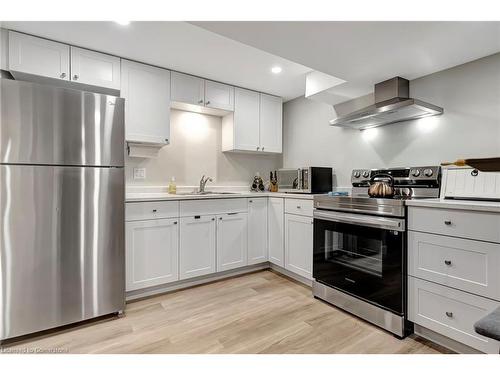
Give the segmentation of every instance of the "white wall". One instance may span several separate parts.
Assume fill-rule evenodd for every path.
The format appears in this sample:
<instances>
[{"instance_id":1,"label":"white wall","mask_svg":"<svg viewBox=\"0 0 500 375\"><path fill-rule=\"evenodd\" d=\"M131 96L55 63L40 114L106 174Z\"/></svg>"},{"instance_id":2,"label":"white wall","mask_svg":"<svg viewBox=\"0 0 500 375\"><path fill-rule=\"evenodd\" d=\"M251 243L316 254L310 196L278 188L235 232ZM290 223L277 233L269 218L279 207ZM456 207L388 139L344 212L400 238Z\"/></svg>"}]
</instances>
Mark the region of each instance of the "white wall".
<instances>
[{"instance_id":1,"label":"white wall","mask_svg":"<svg viewBox=\"0 0 500 375\"><path fill-rule=\"evenodd\" d=\"M260 172L264 178L268 178L269 171L277 169L281 166L281 155L262 155L221 152L221 118L213 116L175 110L171 110L171 144L162 148L157 159L150 159L126 158L126 184L131 185L151 185L164 186L168 184L171 176L175 176L178 185L196 186L203 174L210 176L215 180L208 185L229 186L250 186L252 179L256 172ZM133 167L146 167L146 180L137 180L133 179Z\"/></svg>"},{"instance_id":2,"label":"white wall","mask_svg":"<svg viewBox=\"0 0 500 375\"><path fill-rule=\"evenodd\" d=\"M283 161L284 167L317 166L333 166L336 172L337 186L343 187L350 186L350 173L353 168L373 168L418 165L435 165L441 162L458 158L500 156L500 53L411 81L410 88L410 96L444 107L445 113L441 116L431 117L363 131L338 128L327 125L328 121L336 117L332 106L301 98L285 103L284 108L284 148Z\"/></svg>"}]
</instances>

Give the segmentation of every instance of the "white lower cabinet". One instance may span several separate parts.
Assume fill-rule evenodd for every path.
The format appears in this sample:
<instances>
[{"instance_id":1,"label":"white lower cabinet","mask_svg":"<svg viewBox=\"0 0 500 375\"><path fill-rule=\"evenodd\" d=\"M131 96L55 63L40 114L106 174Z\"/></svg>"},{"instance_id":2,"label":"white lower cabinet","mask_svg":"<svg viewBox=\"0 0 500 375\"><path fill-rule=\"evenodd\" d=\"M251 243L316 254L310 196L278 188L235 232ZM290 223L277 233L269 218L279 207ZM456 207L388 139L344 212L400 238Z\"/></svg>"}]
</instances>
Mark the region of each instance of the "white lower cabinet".
<instances>
[{"instance_id":1,"label":"white lower cabinet","mask_svg":"<svg viewBox=\"0 0 500 375\"><path fill-rule=\"evenodd\" d=\"M180 280L204 275L216 272L216 217L211 214L206 216L202 216L184 217L180 219Z\"/></svg>"},{"instance_id":2,"label":"white lower cabinet","mask_svg":"<svg viewBox=\"0 0 500 375\"><path fill-rule=\"evenodd\" d=\"M250 265L264 262L268 260L268 210L267 206L268 198L252 198L248 200L248 264Z\"/></svg>"},{"instance_id":3,"label":"white lower cabinet","mask_svg":"<svg viewBox=\"0 0 500 375\"><path fill-rule=\"evenodd\" d=\"M126 290L130 291L162 284L177 281L179 276L178 267L179 241L179 230L178 219L159 219L155 220L132 221L126 223Z\"/></svg>"},{"instance_id":4,"label":"white lower cabinet","mask_svg":"<svg viewBox=\"0 0 500 375\"><path fill-rule=\"evenodd\" d=\"M283 267L285 266L284 257L284 199L282 198L270 197L268 201L268 241L269 261L274 264Z\"/></svg>"},{"instance_id":5,"label":"white lower cabinet","mask_svg":"<svg viewBox=\"0 0 500 375\"><path fill-rule=\"evenodd\" d=\"M217 216L217 271L219 272L229 270L236 268L242 267L247 265L247 213L230 213Z\"/></svg>"},{"instance_id":6,"label":"white lower cabinet","mask_svg":"<svg viewBox=\"0 0 500 375\"><path fill-rule=\"evenodd\" d=\"M498 302L492 300L410 276L408 280L408 300L409 320L459 342L486 353L498 354L500 342L490 339L475 332L473 327L474 323L498 307Z\"/></svg>"},{"instance_id":7,"label":"white lower cabinet","mask_svg":"<svg viewBox=\"0 0 500 375\"><path fill-rule=\"evenodd\" d=\"M312 217L302 216L291 214L285 214L285 268L288 270L306 278L312 280L313 237L313 221Z\"/></svg>"}]
</instances>

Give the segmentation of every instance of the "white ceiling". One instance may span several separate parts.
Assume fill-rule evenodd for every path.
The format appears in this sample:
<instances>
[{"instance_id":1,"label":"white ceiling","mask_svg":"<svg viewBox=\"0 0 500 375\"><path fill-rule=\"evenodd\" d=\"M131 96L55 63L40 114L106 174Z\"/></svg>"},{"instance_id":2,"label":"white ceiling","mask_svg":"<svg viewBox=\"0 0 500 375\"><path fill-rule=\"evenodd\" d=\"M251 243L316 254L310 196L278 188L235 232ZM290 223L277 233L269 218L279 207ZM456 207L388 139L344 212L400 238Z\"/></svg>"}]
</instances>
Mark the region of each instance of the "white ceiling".
<instances>
[{"instance_id":1,"label":"white ceiling","mask_svg":"<svg viewBox=\"0 0 500 375\"><path fill-rule=\"evenodd\" d=\"M133 22L127 26L121 26L114 22L2 22L2 27L16 30L79 46L104 52L154 65L184 72L215 80L280 96L286 100L304 95L305 87L305 74L312 69L208 31L186 22ZM273 65L279 65L284 69L280 75L272 74L270 70Z\"/></svg>"},{"instance_id":2,"label":"white ceiling","mask_svg":"<svg viewBox=\"0 0 500 375\"><path fill-rule=\"evenodd\" d=\"M500 22L192 22L197 25L230 38L347 81L346 83L335 87L329 91L338 95L338 102L372 92L375 83L397 76L401 76L410 80L489 55L500 52Z\"/></svg>"},{"instance_id":3,"label":"white ceiling","mask_svg":"<svg viewBox=\"0 0 500 375\"><path fill-rule=\"evenodd\" d=\"M348 81L331 89L335 103L372 92L374 84L397 75L412 79L483 57L500 51L500 22L195 22L191 23L164 21L159 22L133 22L128 26L121 26L113 22L3 22L1 26L159 66L197 75L211 79L281 96L286 100L305 95L305 73L316 70ZM278 65L284 69L280 75L271 74L270 67Z\"/></svg>"}]
</instances>

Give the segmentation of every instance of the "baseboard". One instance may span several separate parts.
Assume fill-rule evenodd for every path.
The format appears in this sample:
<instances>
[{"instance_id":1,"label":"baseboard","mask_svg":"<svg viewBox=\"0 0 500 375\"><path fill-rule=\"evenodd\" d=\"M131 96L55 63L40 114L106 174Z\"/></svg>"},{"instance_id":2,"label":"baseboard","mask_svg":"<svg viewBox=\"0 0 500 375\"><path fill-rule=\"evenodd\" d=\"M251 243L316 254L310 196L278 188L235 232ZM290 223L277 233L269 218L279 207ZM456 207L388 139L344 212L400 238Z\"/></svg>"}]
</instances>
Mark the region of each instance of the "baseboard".
<instances>
[{"instance_id":1,"label":"baseboard","mask_svg":"<svg viewBox=\"0 0 500 375\"><path fill-rule=\"evenodd\" d=\"M477 350L459 342L449 338L436 332L429 329L421 326L417 324L414 324L414 332L415 334L440 345L457 353L464 354L484 354Z\"/></svg>"},{"instance_id":2,"label":"baseboard","mask_svg":"<svg viewBox=\"0 0 500 375\"><path fill-rule=\"evenodd\" d=\"M287 270L284 268L280 266L270 263L270 268L275 271L286 276L299 282L309 287L312 287L312 280L310 280L304 277Z\"/></svg>"},{"instance_id":3,"label":"baseboard","mask_svg":"<svg viewBox=\"0 0 500 375\"><path fill-rule=\"evenodd\" d=\"M151 296L187 288L220 280L265 269L269 269L269 262L265 262L258 264L244 267L233 270L226 271L176 282L132 291L126 293L126 301L129 302Z\"/></svg>"}]
</instances>

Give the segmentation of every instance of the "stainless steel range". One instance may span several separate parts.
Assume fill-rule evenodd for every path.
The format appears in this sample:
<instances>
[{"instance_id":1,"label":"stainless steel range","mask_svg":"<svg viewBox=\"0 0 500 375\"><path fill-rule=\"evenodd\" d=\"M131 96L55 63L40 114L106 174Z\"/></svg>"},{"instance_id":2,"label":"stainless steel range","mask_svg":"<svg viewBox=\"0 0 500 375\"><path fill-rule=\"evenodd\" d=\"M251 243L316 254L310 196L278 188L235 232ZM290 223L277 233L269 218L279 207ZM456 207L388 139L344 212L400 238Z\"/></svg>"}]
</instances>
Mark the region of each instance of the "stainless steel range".
<instances>
[{"instance_id":1,"label":"stainless steel range","mask_svg":"<svg viewBox=\"0 0 500 375\"><path fill-rule=\"evenodd\" d=\"M434 166L425 167L397 168L376 170L353 170L351 178L352 188L352 196L319 196L314 199L314 220L313 295L375 324L402 338L410 332L411 327L406 318L406 264L407 260L406 247L406 211L405 200L439 197L441 174L440 167ZM389 185L377 190L376 183Z\"/></svg>"}]
</instances>

